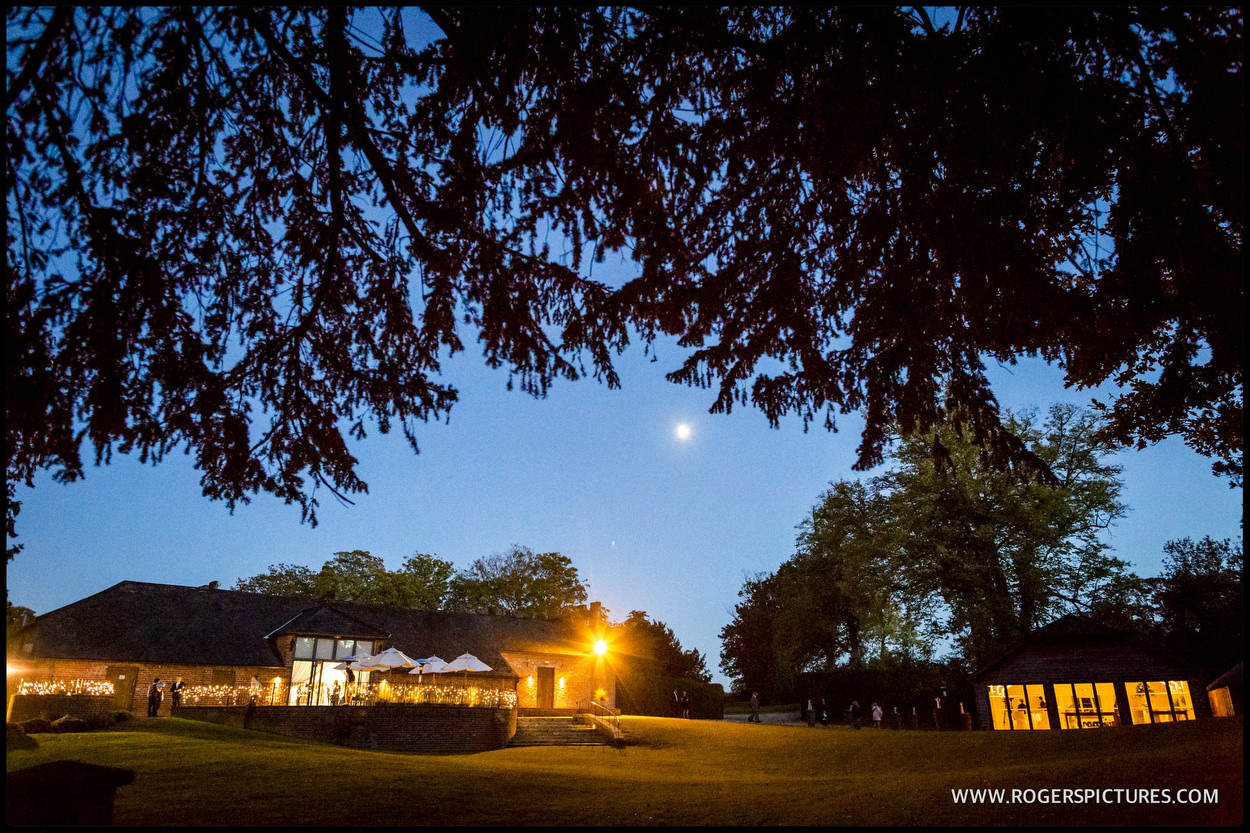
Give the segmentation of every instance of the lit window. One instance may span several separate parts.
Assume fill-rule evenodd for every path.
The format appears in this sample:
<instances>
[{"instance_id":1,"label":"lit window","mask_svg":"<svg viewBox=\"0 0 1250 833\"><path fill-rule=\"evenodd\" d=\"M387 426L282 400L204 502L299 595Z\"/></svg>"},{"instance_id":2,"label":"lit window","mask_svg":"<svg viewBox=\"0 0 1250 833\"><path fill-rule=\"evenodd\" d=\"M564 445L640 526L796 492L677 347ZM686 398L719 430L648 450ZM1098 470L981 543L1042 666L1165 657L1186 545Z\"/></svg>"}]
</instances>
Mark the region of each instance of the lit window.
<instances>
[{"instance_id":1,"label":"lit window","mask_svg":"<svg viewBox=\"0 0 1250 833\"><path fill-rule=\"evenodd\" d=\"M1126 684L1130 705L1133 724L1141 724L1180 721L1195 719L1188 683L1183 681L1131 682Z\"/></svg>"},{"instance_id":2,"label":"lit window","mask_svg":"<svg viewBox=\"0 0 1250 833\"><path fill-rule=\"evenodd\" d=\"M1061 729L1093 728L1119 725L1119 717L1115 696L1114 685L1110 683L1077 683L1054 685L1056 707L1059 715Z\"/></svg>"},{"instance_id":3,"label":"lit window","mask_svg":"<svg viewBox=\"0 0 1250 833\"><path fill-rule=\"evenodd\" d=\"M1050 728L1043 685L996 685L988 687L988 691L993 727L997 729L1022 730L1045 730Z\"/></svg>"}]
</instances>

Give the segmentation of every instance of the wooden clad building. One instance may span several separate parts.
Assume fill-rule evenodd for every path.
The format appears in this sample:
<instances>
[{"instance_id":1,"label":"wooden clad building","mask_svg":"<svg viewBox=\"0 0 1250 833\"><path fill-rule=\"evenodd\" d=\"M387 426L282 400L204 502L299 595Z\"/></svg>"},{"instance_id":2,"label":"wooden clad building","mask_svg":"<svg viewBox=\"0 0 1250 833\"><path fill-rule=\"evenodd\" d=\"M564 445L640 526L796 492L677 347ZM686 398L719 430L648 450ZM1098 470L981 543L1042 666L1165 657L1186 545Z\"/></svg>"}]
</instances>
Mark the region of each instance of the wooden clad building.
<instances>
[{"instance_id":1,"label":"wooden clad building","mask_svg":"<svg viewBox=\"0 0 1250 833\"><path fill-rule=\"evenodd\" d=\"M1213 715L1217 717L1229 717L1243 714L1244 676L1243 662L1239 662L1207 686L1208 697Z\"/></svg>"},{"instance_id":2,"label":"wooden clad building","mask_svg":"<svg viewBox=\"0 0 1250 833\"><path fill-rule=\"evenodd\" d=\"M1064 730L1191 720L1211 716L1203 682L1185 665L1154 650L1131 635L1108 628L1076 615L1068 615L1028 635L1023 641L971 676L980 727L998 730Z\"/></svg>"},{"instance_id":3,"label":"wooden clad building","mask_svg":"<svg viewBox=\"0 0 1250 833\"><path fill-rule=\"evenodd\" d=\"M109 682L118 708L143 713L152 681L183 679L182 705L212 704L333 705L360 702L360 691L398 703L420 678L424 702L439 702L442 689L454 693L469 689L487 705L543 709L571 709L593 701L615 708L615 680L609 661L595 652L598 606L554 620L471 613L456 613L260 595L241 591L124 581L101 592L35 618L8 644L8 694L21 682L52 692ZM351 672L345 658L376 653L393 646L414 658L438 657L448 662L468 652L490 667L489 672L411 676L406 668L385 672ZM161 713L167 713L172 699L166 692Z\"/></svg>"}]
</instances>

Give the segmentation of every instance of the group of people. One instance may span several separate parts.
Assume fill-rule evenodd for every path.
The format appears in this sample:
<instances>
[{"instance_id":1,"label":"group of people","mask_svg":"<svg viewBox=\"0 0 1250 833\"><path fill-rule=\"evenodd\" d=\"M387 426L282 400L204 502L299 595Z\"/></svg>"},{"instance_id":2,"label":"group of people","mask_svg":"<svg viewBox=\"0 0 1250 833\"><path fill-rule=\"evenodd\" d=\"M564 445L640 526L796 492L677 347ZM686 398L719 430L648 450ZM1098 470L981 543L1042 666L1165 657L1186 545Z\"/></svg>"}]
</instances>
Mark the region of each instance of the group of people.
<instances>
[{"instance_id":1,"label":"group of people","mask_svg":"<svg viewBox=\"0 0 1250 833\"><path fill-rule=\"evenodd\" d=\"M815 702L810 697L806 702L805 714L808 725L814 727L819 719L821 726L827 726L829 722L829 714L825 698L821 697ZM848 725L857 730L861 728L864 722L864 712L857 699L852 701L845 714ZM870 714L873 728L881 728L884 711L877 702L872 702ZM758 696L753 692L752 697L752 715L748 722L759 722L758 715Z\"/></svg>"},{"instance_id":2,"label":"group of people","mask_svg":"<svg viewBox=\"0 0 1250 833\"><path fill-rule=\"evenodd\" d=\"M858 700L853 700L848 711L848 721L851 727L857 730L861 728L863 723L863 713ZM871 717L873 728L881 728L883 716L883 711L878 703L873 702L871 708Z\"/></svg>"},{"instance_id":3,"label":"group of people","mask_svg":"<svg viewBox=\"0 0 1250 833\"><path fill-rule=\"evenodd\" d=\"M814 701L811 697L807 699L804 714L808 725L814 727L818 720L823 727L829 725L829 714L826 699L821 697ZM852 701L846 713L847 723L855 729L861 729L863 722L863 711L857 699ZM753 691L750 698L750 713L746 722L760 723L760 701L758 692ZM873 701L870 712L873 728L880 728L885 713L878 703Z\"/></svg>"},{"instance_id":4,"label":"group of people","mask_svg":"<svg viewBox=\"0 0 1250 833\"><path fill-rule=\"evenodd\" d=\"M166 683L156 676L148 689L148 706L147 713L148 717L157 717L163 702ZM183 678L179 676L168 686L171 696L172 708L180 707L182 700L182 693L185 686Z\"/></svg>"},{"instance_id":5,"label":"group of people","mask_svg":"<svg viewBox=\"0 0 1250 833\"><path fill-rule=\"evenodd\" d=\"M687 692L674 690L672 694L672 699L670 702L670 707L674 717L690 718L691 708L691 703L690 698Z\"/></svg>"}]
</instances>

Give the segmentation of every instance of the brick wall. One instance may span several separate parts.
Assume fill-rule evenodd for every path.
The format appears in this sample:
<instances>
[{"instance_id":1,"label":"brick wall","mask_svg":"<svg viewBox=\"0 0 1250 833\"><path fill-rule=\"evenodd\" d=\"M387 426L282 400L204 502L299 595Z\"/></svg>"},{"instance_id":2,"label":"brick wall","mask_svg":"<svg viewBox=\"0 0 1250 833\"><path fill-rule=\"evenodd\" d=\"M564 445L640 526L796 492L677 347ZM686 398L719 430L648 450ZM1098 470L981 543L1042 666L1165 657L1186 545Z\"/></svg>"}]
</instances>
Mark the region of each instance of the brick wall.
<instances>
[{"instance_id":1,"label":"brick wall","mask_svg":"<svg viewBox=\"0 0 1250 833\"><path fill-rule=\"evenodd\" d=\"M425 753L472 753L503 748L516 732L516 710L509 709L471 708L431 704L396 704L370 706L218 707L185 707L177 710L176 716L235 726L287 736L299 737L354 748L396 752Z\"/></svg>"},{"instance_id":2,"label":"brick wall","mask_svg":"<svg viewBox=\"0 0 1250 833\"><path fill-rule=\"evenodd\" d=\"M554 671L554 709L575 708L590 701L597 689L603 689L606 695L605 705L613 709L616 704L615 677L606 661L593 656L557 655L518 651L502 651L502 655L518 678L516 691L518 706L522 708L537 708L537 668L550 666Z\"/></svg>"},{"instance_id":3,"label":"brick wall","mask_svg":"<svg viewBox=\"0 0 1250 833\"><path fill-rule=\"evenodd\" d=\"M135 668L133 695L128 705L118 702L114 708L127 710L140 715L146 715L148 689L156 676L167 683L171 683L180 675L187 686L211 686L214 670L229 670L235 672L235 687L244 692L253 674L269 687L275 677L280 678L280 689L285 694L289 685L290 668L199 665L148 664L140 663L113 663L91 660L55 659L22 661L20 671L7 680L12 688L20 678L30 681L66 681L78 679L102 681L109 680L109 668L128 665ZM172 702L167 685L160 711L160 715L168 715L172 706ZM17 692L9 690L7 695L12 696Z\"/></svg>"},{"instance_id":4,"label":"brick wall","mask_svg":"<svg viewBox=\"0 0 1250 833\"><path fill-rule=\"evenodd\" d=\"M32 718L43 717L53 720L65 715L76 717L85 717L92 714L107 714L116 710L113 696L82 695L22 695L14 694L9 699L7 713L7 722L21 722Z\"/></svg>"}]
</instances>

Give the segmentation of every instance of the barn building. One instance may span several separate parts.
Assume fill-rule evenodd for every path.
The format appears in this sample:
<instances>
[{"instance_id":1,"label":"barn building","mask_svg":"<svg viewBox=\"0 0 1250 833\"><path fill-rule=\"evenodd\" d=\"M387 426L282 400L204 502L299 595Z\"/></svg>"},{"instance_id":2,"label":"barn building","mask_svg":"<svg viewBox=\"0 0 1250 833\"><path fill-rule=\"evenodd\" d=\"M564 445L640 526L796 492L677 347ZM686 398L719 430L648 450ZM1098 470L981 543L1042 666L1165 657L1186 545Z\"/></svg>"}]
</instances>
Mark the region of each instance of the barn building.
<instances>
[{"instance_id":1,"label":"barn building","mask_svg":"<svg viewBox=\"0 0 1250 833\"><path fill-rule=\"evenodd\" d=\"M603 626L599 604L555 620L472 613L458 613L270 596L223 589L123 581L101 592L38 617L11 640L8 652L8 694L18 687L33 693L112 693L114 707L141 714L147 709L148 690L158 677L167 683L182 678L182 705L234 705L249 702L283 706L426 702L542 710L583 709L592 701L610 709L615 707L615 679L608 659L595 652L594 643ZM446 662L468 652L490 667L489 671L413 676L414 669L352 672L346 659L376 653L393 646L415 659L437 656ZM166 692L160 713L167 714L173 700Z\"/></svg>"}]
</instances>

